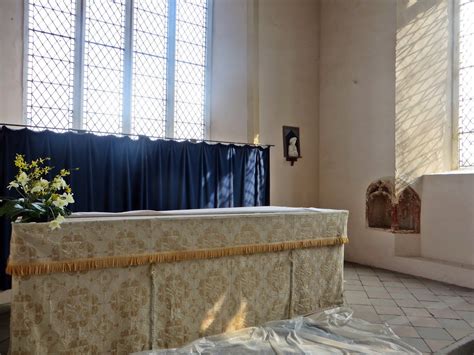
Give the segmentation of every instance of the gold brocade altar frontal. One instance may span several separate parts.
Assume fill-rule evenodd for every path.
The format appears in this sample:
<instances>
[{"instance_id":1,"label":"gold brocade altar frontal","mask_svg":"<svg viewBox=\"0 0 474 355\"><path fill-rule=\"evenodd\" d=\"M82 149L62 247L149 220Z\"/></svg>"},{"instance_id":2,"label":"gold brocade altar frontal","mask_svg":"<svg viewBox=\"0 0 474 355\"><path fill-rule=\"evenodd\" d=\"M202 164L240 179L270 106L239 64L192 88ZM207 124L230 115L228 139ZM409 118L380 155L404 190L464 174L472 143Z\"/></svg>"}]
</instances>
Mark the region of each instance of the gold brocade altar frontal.
<instances>
[{"instance_id":1,"label":"gold brocade altar frontal","mask_svg":"<svg viewBox=\"0 0 474 355\"><path fill-rule=\"evenodd\" d=\"M13 294L11 324L11 353L124 353L159 347L176 347L200 337L306 313L342 302L343 245L346 241L347 211L305 209L282 212L252 213L247 211L235 214L145 216L125 216L106 218L80 218L67 220L59 230L50 231L46 224L14 224L8 270L13 276Z\"/></svg>"},{"instance_id":2,"label":"gold brocade altar frontal","mask_svg":"<svg viewBox=\"0 0 474 355\"><path fill-rule=\"evenodd\" d=\"M149 255L118 256L60 261L38 262L27 264L16 264L9 262L7 268L7 273L16 276L21 276L45 274L59 272L67 272L84 271L107 268L136 266L157 263L175 262L189 260L197 260L208 259L239 255L247 255L263 253L272 253L282 251L340 245L348 243L348 237L333 237L331 238L322 238L306 240L262 244L242 245L231 247L212 249L190 250L167 252L161 252Z\"/></svg>"}]
</instances>

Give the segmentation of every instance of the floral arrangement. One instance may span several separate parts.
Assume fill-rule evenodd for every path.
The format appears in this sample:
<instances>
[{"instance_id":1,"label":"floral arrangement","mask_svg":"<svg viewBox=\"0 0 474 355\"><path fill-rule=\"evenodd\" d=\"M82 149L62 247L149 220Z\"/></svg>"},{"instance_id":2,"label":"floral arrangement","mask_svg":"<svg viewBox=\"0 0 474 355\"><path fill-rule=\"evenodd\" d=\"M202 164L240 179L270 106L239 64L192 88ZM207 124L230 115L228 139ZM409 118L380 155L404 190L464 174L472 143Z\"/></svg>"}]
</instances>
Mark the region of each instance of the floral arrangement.
<instances>
[{"instance_id":1,"label":"floral arrangement","mask_svg":"<svg viewBox=\"0 0 474 355\"><path fill-rule=\"evenodd\" d=\"M74 202L73 194L70 187L63 178L70 175L70 171L63 169L50 181L44 178L54 168L45 164L51 158L40 158L26 163L24 155L17 154L14 162L18 170L15 180L11 181L7 188L16 190L21 197L15 199L9 198L2 198L0 201L0 216L4 216L9 218L13 221L21 223L32 222L49 222L49 227L53 230L60 227L60 224L65 220L65 216L72 214L66 207Z\"/></svg>"}]
</instances>

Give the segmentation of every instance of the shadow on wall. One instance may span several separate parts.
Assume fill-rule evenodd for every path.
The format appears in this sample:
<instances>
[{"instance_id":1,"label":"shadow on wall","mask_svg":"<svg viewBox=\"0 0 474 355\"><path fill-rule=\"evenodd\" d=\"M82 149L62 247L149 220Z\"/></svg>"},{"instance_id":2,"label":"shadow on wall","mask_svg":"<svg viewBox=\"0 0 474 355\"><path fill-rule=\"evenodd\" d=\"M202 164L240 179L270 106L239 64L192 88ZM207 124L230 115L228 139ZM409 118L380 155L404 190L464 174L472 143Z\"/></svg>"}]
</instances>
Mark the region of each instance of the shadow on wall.
<instances>
[{"instance_id":1,"label":"shadow on wall","mask_svg":"<svg viewBox=\"0 0 474 355\"><path fill-rule=\"evenodd\" d=\"M400 196L405 187L411 184L421 175L450 169L451 149L451 126L449 112L450 93L449 89L450 55L450 33L449 0L405 0L397 2L396 84L396 153L395 196Z\"/></svg>"},{"instance_id":2,"label":"shadow on wall","mask_svg":"<svg viewBox=\"0 0 474 355\"><path fill-rule=\"evenodd\" d=\"M394 193L394 185L392 181L387 179L379 179L369 185L366 194L366 219L368 227L387 230L393 233L420 233L421 200L415 190L409 186L405 186L397 200Z\"/></svg>"}]
</instances>

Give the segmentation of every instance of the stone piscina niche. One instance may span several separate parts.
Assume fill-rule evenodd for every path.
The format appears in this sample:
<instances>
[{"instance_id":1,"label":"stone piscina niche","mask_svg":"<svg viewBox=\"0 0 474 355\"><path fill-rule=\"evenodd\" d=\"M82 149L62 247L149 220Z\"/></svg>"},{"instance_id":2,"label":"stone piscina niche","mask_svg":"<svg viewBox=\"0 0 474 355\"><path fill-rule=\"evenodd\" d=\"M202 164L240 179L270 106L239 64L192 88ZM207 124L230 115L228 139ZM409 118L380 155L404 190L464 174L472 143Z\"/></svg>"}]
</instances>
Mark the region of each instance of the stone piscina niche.
<instances>
[{"instance_id":1,"label":"stone piscina niche","mask_svg":"<svg viewBox=\"0 0 474 355\"><path fill-rule=\"evenodd\" d=\"M414 189L408 186L401 192L397 200L394 193L394 186L393 182L389 180L380 179L371 183L367 189L366 196L366 219L368 227L387 230L396 233L420 233L420 224L421 202L419 196Z\"/></svg>"}]
</instances>

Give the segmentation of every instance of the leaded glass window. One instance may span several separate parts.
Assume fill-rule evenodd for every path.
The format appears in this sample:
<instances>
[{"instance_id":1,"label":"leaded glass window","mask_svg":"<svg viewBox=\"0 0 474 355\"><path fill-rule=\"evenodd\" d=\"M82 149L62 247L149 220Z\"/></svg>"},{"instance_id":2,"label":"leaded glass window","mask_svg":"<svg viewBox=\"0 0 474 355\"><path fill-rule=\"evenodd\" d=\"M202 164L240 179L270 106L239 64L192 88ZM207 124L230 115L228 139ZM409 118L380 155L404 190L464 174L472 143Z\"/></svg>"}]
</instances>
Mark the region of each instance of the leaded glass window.
<instances>
[{"instance_id":1,"label":"leaded glass window","mask_svg":"<svg viewBox=\"0 0 474 355\"><path fill-rule=\"evenodd\" d=\"M459 23L458 64L458 86L457 90L458 106L458 129L459 151L459 167L474 167L474 0L460 0L459 5Z\"/></svg>"},{"instance_id":2,"label":"leaded glass window","mask_svg":"<svg viewBox=\"0 0 474 355\"><path fill-rule=\"evenodd\" d=\"M146 135L156 137L169 137L181 139L204 139L206 135L208 92L207 84L209 48L210 0L29 0L26 7L27 35L26 95L25 110L27 124L61 130L72 128L101 133Z\"/></svg>"}]
</instances>

